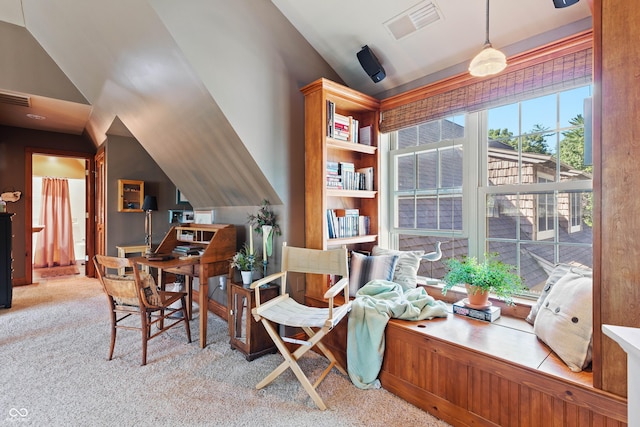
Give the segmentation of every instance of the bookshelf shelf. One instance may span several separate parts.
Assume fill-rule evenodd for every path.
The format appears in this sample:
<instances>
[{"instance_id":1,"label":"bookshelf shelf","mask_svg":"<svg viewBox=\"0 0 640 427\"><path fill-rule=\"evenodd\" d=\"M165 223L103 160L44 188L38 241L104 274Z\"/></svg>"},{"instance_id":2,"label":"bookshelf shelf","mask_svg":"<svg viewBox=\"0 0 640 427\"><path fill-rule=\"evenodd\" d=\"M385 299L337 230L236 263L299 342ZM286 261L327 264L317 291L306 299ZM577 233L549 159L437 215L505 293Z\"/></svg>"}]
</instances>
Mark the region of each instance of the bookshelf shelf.
<instances>
[{"instance_id":1,"label":"bookshelf shelf","mask_svg":"<svg viewBox=\"0 0 640 427\"><path fill-rule=\"evenodd\" d=\"M349 190L329 188L327 190L327 197L338 197L361 198L376 198L377 194L377 191L357 190Z\"/></svg>"},{"instance_id":2,"label":"bookshelf shelf","mask_svg":"<svg viewBox=\"0 0 640 427\"><path fill-rule=\"evenodd\" d=\"M326 142L327 148L339 150L349 151L362 153L367 154L375 154L377 150L377 146L372 146L345 141L338 140L333 138L328 137Z\"/></svg>"},{"instance_id":3,"label":"bookshelf shelf","mask_svg":"<svg viewBox=\"0 0 640 427\"><path fill-rule=\"evenodd\" d=\"M363 236L360 236L344 238L332 238L327 240L327 247L335 247L344 245L348 245L346 246L362 243L369 243L376 242L377 238L377 235L367 235Z\"/></svg>"}]
</instances>

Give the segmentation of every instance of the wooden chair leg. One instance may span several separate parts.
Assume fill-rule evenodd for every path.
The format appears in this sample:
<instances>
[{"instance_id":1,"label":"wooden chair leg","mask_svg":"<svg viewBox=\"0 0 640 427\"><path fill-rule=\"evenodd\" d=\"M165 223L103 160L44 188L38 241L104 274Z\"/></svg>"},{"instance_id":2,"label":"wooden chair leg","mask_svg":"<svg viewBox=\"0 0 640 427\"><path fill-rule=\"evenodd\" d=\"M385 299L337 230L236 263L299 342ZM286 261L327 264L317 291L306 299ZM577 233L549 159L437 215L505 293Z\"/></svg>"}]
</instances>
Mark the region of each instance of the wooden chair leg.
<instances>
[{"instance_id":1,"label":"wooden chair leg","mask_svg":"<svg viewBox=\"0 0 640 427\"><path fill-rule=\"evenodd\" d=\"M117 328L116 327L117 317L112 305L112 309L110 313L111 327L111 338L109 356L108 360L112 360L113 355L115 346L116 336L116 332Z\"/></svg>"},{"instance_id":2,"label":"wooden chair leg","mask_svg":"<svg viewBox=\"0 0 640 427\"><path fill-rule=\"evenodd\" d=\"M186 300L184 296L182 296L181 299L182 306L183 320L185 324L185 328L188 340L188 343L191 343L191 336L189 320L190 320L189 315L189 311L186 305Z\"/></svg>"},{"instance_id":3,"label":"wooden chair leg","mask_svg":"<svg viewBox=\"0 0 640 427\"><path fill-rule=\"evenodd\" d=\"M263 317L262 322L284 359L284 362L275 369L256 386L257 390L263 388L274 380L288 368L290 368L305 390L315 403L320 410L325 410L326 406L315 390L315 388L310 382L302 370L297 363L297 359L313 347L313 345L309 346L303 345L291 353L284 344L279 335L271 323Z\"/></svg>"},{"instance_id":4,"label":"wooden chair leg","mask_svg":"<svg viewBox=\"0 0 640 427\"><path fill-rule=\"evenodd\" d=\"M145 312L141 312L142 331L142 366L146 366L147 356L147 345L150 334L151 325L148 319L151 313Z\"/></svg>"}]
</instances>

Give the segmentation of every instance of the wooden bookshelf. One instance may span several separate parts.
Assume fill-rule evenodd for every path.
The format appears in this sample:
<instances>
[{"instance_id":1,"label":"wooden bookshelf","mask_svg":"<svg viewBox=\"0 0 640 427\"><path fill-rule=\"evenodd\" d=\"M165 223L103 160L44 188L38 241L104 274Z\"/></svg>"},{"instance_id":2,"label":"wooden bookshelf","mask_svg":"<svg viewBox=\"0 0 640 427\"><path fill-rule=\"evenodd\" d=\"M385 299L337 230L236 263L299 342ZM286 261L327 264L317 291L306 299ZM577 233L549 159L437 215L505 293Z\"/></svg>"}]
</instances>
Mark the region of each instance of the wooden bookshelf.
<instances>
[{"instance_id":1,"label":"wooden bookshelf","mask_svg":"<svg viewBox=\"0 0 640 427\"><path fill-rule=\"evenodd\" d=\"M377 146L378 140L379 100L323 78L315 81L300 89L305 97L305 165L306 169L305 192L305 242L307 248L322 249L344 245L351 249L370 251L378 239L379 215L379 151ZM327 187L327 162L346 162L353 163L356 169L370 167L374 170L374 190L349 190ZM360 214L369 217L369 233L353 237L337 238L329 238L327 209L358 209ZM371 127L370 145L329 137L327 127L330 114L327 107L327 101L331 101L335 107L335 112L344 116L350 116L358 122L360 128ZM306 290L307 295L320 296L326 289L327 282L322 277L307 277Z\"/></svg>"}]
</instances>

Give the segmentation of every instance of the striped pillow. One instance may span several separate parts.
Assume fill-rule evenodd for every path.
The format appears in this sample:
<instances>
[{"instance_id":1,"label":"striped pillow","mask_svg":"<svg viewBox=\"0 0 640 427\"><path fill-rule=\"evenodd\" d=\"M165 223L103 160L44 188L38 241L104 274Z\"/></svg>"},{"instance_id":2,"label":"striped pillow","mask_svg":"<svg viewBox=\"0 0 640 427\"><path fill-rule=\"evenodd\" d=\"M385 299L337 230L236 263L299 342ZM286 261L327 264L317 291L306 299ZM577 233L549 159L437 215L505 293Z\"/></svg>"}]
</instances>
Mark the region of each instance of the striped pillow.
<instances>
[{"instance_id":1,"label":"striped pillow","mask_svg":"<svg viewBox=\"0 0 640 427\"><path fill-rule=\"evenodd\" d=\"M368 256L352 251L349 278L349 293L350 297L355 297L356 292L367 283L373 280L383 280L392 281L394 272L397 263L398 255Z\"/></svg>"}]
</instances>

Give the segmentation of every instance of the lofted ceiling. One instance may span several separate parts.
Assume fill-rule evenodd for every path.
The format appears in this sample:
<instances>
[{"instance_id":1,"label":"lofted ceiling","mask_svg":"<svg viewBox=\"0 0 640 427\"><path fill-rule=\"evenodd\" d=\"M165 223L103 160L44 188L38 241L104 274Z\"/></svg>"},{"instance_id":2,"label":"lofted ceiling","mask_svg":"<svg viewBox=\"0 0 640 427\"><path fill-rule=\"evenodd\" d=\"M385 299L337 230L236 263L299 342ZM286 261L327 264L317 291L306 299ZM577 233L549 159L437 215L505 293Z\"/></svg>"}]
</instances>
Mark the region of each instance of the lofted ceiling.
<instances>
[{"instance_id":1,"label":"lofted ceiling","mask_svg":"<svg viewBox=\"0 0 640 427\"><path fill-rule=\"evenodd\" d=\"M265 137L274 144L285 137L278 110L246 126L247 105L234 98L232 79L245 86L274 87L273 80L261 81L260 62L270 62L273 68L283 67L275 86L295 86L294 93L315 72L342 81L350 87L381 99L465 71L470 59L482 48L485 37L485 0L270 0L245 0L229 4L222 0L199 0L176 2L169 0L45 0L0 0L0 49L11 51L11 46L3 45L4 31L33 37L53 65L39 68L53 71L45 76L19 66L23 53L14 50L12 60L0 65L0 124L74 134L86 133L99 145L108 132L136 138L178 187L191 189L187 196L199 206L227 206L258 205L263 195L278 200L269 184L287 180L278 176L283 167L274 160L287 157L287 147L275 149L264 143ZM552 0L492 0L490 37L494 47L501 49L509 56L592 27L588 0L582 0L569 8L555 9ZM366 43L384 66L387 78L374 84L357 61L356 54ZM231 160L211 170L211 160L188 150L190 145L213 139L224 142L224 154ZM57 82L44 88L4 84L2 74L34 74L34 81L43 82L55 77ZM247 197L205 183L219 183L234 176L233 188L248 188ZM201 161L202 176L187 177L176 164L198 165ZM264 96L251 101L256 110L267 111L272 100ZM415 31L411 28L422 12L435 21ZM1 100L3 95L29 98L29 107ZM233 160L248 156L258 163L240 164ZM252 68L254 76L241 74ZM329 65L335 74L323 70Z\"/></svg>"}]
</instances>

